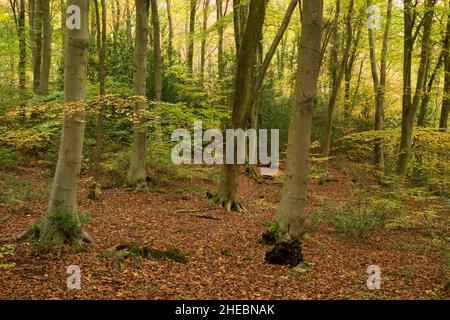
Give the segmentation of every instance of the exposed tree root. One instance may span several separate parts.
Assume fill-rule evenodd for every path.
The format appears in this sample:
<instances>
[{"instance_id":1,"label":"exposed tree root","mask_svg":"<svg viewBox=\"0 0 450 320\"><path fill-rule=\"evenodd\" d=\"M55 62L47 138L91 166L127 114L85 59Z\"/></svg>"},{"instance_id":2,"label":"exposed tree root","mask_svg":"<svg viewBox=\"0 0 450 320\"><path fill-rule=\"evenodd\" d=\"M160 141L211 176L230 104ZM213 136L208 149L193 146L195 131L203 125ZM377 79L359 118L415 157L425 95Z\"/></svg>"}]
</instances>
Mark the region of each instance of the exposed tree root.
<instances>
[{"instance_id":1,"label":"exposed tree root","mask_svg":"<svg viewBox=\"0 0 450 320\"><path fill-rule=\"evenodd\" d=\"M253 165L247 164L245 168L245 172L254 180L259 183L262 182L262 178L257 167Z\"/></svg>"},{"instance_id":2,"label":"exposed tree root","mask_svg":"<svg viewBox=\"0 0 450 320\"><path fill-rule=\"evenodd\" d=\"M215 203L224 208L229 212L247 212L247 210L243 203L236 199L222 197L218 194L213 194L207 191L206 196L207 198L212 200Z\"/></svg>"}]
</instances>

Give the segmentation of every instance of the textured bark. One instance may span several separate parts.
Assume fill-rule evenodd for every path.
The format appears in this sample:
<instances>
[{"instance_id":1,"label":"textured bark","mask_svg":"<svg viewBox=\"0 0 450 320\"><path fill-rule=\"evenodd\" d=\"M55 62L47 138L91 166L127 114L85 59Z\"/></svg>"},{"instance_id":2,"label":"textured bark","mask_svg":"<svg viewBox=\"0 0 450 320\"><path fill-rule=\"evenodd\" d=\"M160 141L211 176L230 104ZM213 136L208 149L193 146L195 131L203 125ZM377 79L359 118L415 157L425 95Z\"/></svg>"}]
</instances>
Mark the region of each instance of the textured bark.
<instances>
[{"instance_id":1,"label":"textured bark","mask_svg":"<svg viewBox=\"0 0 450 320\"><path fill-rule=\"evenodd\" d=\"M42 64L40 76L39 89L39 94L44 95L48 94L49 81L51 61L52 50L51 46L52 34L51 15L50 8L50 0L40 0L42 4L42 10L43 32L42 59Z\"/></svg>"},{"instance_id":2,"label":"textured bark","mask_svg":"<svg viewBox=\"0 0 450 320\"><path fill-rule=\"evenodd\" d=\"M30 13L32 16L32 24L30 24L30 29L32 46L33 68L33 91L37 93L39 89L40 84L42 56L42 17L41 0L30 0Z\"/></svg>"},{"instance_id":3,"label":"textured bark","mask_svg":"<svg viewBox=\"0 0 450 320\"><path fill-rule=\"evenodd\" d=\"M305 233L304 225L306 210L308 183L312 120L317 92L317 85L320 68L320 62L323 10L323 0L303 0L302 31L298 56L298 64L295 89L295 99L292 107L288 141L286 169L286 179L283 187L282 196L279 209L278 222L282 232L289 235L289 239L301 239Z\"/></svg>"},{"instance_id":4,"label":"textured bark","mask_svg":"<svg viewBox=\"0 0 450 320\"><path fill-rule=\"evenodd\" d=\"M205 75L206 50L206 33L209 14L209 4L210 0L204 0L203 9L202 33L201 50L201 56L200 69L202 83L204 81Z\"/></svg>"},{"instance_id":5,"label":"textured bark","mask_svg":"<svg viewBox=\"0 0 450 320\"><path fill-rule=\"evenodd\" d=\"M147 104L145 100L146 89L147 69L148 24L149 4L149 0L136 0L136 30L134 54L133 94L138 98L134 105L133 145L132 148L132 157L127 177L126 185L136 188L140 188L145 185L146 179L146 137L147 137L145 125L146 116L145 116Z\"/></svg>"},{"instance_id":6,"label":"textured bark","mask_svg":"<svg viewBox=\"0 0 450 320\"><path fill-rule=\"evenodd\" d=\"M387 65L387 55L391 24L392 22L392 16L393 0L388 0L388 5L384 32L381 56L380 71L380 75L378 75L378 68L376 60L376 48L374 36L374 30L370 28L368 29L370 54L371 67L375 96L375 105L376 109L375 116L375 131L384 130L384 116L385 94L386 85ZM374 153L374 160L379 169L384 169L384 154L382 142L376 142ZM372 4L372 0L368 0L367 5L369 8Z\"/></svg>"},{"instance_id":7,"label":"textured bark","mask_svg":"<svg viewBox=\"0 0 450 320\"><path fill-rule=\"evenodd\" d=\"M18 7L19 5L18 11L19 9L18 15L17 30L19 42L19 62L18 66L19 82L19 88L23 94L26 88L26 47L25 24L25 0L19 0Z\"/></svg>"},{"instance_id":8,"label":"textured bark","mask_svg":"<svg viewBox=\"0 0 450 320\"><path fill-rule=\"evenodd\" d=\"M78 217L76 200L84 140L85 94L87 71L88 35L89 0L69 0L67 5L78 5L81 10L81 30L68 30L67 55L65 70L64 92L66 105L65 113L57 165L48 205L48 210L39 224L39 239L42 243L61 244L68 242L75 242L79 243L83 240L91 240L81 228ZM65 216L64 220L73 224L62 228L61 223L51 217L56 214Z\"/></svg>"},{"instance_id":9,"label":"textured bark","mask_svg":"<svg viewBox=\"0 0 450 320\"><path fill-rule=\"evenodd\" d=\"M414 96L412 98L411 80L412 58L412 52L414 45L414 38L412 34L413 30L416 13L416 9L412 4L410 0L405 0L405 7L404 58L404 89L402 114L400 149L397 172L402 177L406 177L408 169L408 165L411 154L414 121L417 109L422 97L425 84L426 66L427 66L430 53L430 43L434 12L434 7L437 0L428 0L425 2L426 10L423 23L423 31L421 51L421 55L417 77L416 88Z\"/></svg>"},{"instance_id":10,"label":"textured bark","mask_svg":"<svg viewBox=\"0 0 450 320\"><path fill-rule=\"evenodd\" d=\"M162 93L163 78L162 61L161 49L160 30L160 26L158 10L158 5L157 0L151 0L152 23L153 37L153 99L156 101L161 101Z\"/></svg>"},{"instance_id":11,"label":"textured bark","mask_svg":"<svg viewBox=\"0 0 450 320\"><path fill-rule=\"evenodd\" d=\"M105 0L101 0L101 16L100 13L100 8L98 0L94 0L95 10L96 14L97 34L96 43L97 41L97 48L99 63L99 95L103 97L106 93L106 71L105 67L106 51L106 44L107 40L106 33L106 5ZM93 169L94 177L96 177L100 171L100 165L103 146L103 130L104 126L103 111L104 106L99 104L96 127L96 144L94 158L94 164ZM95 195L91 198L96 198ZM95 193L95 189L92 191Z\"/></svg>"},{"instance_id":12,"label":"textured bark","mask_svg":"<svg viewBox=\"0 0 450 320\"><path fill-rule=\"evenodd\" d=\"M126 0L125 6L126 22L126 30L127 38L128 42L132 43L132 33L131 16L131 12L129 0Z\"/></svg>"},{"instance_id":13,"label":"textured bark","mask_svg":"<svg viewBox=\"0 0 450 320\"><path fill-rule=\"evenodd\" d=\"M322 154L327 158L330 154L332 130L334 113L345 70L345 66L348 65L348 60L353 39L352 24L352 20L354 5L354 0L350 0L349 6L346 19L346 38L344 50L341 62L339 64L337 56L339 48L338 47L338 26L340 7L340 0L338 0L336 4L336 11L334 23L333 40L333 67L332 65L333 82L332 89L328 104L325 127L322 138L321 147Z\"/></svg>"},{"instance_id":14,"label":"textured bark","mask_svg":"<svg viewBox=\"0 0 450 320\"><path fill-rule=\"evenodd\" d=\"M238 53L237 69L236 74L236 82L232 115L232 121L231 125L233 129L243 129L247 127L248 120L250 118L252 103L254 67L256 60L256 55L261 32L265 16L266 6L266 1L255 0L251 0L249 6L249 14L242 40L242 44ZM223 168L222 177L220 184L219 197L219 202L229 211L234 210L240 211L244 208L239 203L236 196L236 192L238 183L238 166L234 164L225 164Z\"/></svg>"},{"instance_id":15,"label":"textured bark","mask_svg":"<svg viewBox=\"0 0 450 320\"><path fill-rule=\"evenodd\" d=\"M439 127L441 131L446 132L448 129L448 121L450 110L450 12L447 20L446 41L445 39L444 50L445 76L444 92L442 93L444 94L440 118Z\"/></svg>"},{"instance_id":16,"label":"textured bark","mask_svg":"<svg viewBox=\"0 0 450 320\"><path fill-rule=\"evenodd\" d=\"M171 0L166 0L166 6L168 22L169 33L168 36L168 54L169 62L172 63L173 59L173 55L174 51L173 42L174 33L173 26L171 10Z\"/></svg>"},{"instance_id":17,"label":"textured bark","mask_svg":"<svg viewBox=\"0 0 450 320\"><path fill-rule=\"evenodd\" d=\"M217 27L218 37L218 76L219 80L223 79L225 75L225 71L224 50L224 28L223 26L220 22ZM223 0L216 0L217 13L216 14L217 21L218 21L224 16L223 7Z\"/></svg>"},{"instance_id":18,"label":"textured bark","mask_svg":"<svg viewBox=\"0 0 450 320\"><path fill-rule=\"evenodd\" d=\"M191 77L192 76L194 72L193 68L194 52L194 43L196 10L197 0L190 0L189 29L188 39L187 58L187 67L188 73Z\"/></svg>"}]
</instances>

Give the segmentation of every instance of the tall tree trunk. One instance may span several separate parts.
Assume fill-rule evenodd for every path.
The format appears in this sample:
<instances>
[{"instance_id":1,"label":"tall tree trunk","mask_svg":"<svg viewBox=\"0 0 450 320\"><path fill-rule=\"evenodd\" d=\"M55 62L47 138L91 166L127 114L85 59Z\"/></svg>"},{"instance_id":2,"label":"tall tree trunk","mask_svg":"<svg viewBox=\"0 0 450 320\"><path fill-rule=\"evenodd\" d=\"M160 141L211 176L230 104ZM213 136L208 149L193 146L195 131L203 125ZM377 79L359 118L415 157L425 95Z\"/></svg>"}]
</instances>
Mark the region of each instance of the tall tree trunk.
<instances>
[{"instance_id":1,"label":"tall tree trunk","mask_svg":"<svg viewBox=\"0 0 450 320\"><path fill-rule=\"evenodd\" d=\"M87 78L88 35L89 5L89 0L69 0L68 5L77 5L80 9L81 29L69 29L66 55L64 91L66 106L58 159L47 211L40 222L36 224L35 233L43 247L56 244L73 243L79 244L84 240L88 241L92 240L89 236L81 227L77 212L77 193L83 148L85 123L85 93Z\"/></svg>"},{"instance_id":2,"label":"tall tree trunk","mask_svg":"<svg viewBox=\"0 0 450 320\"><path fill-rule=\"evenodd\" d=\"M414 17L416 14L416 8L411 4L411 0L405 0L405 18L404 73L404 91L402 111L401 136L400 145L400 149L397 172L402 177L406 177L408 169L408 165L411 154L414 120L418 106L421 100L425 83L426 68L430 53L430 43L434 12L434 7L437 0L428 0L425 2L426 10L424 18L421 54L414 97L411 96L412 91L411 86L412 52L414 45L414 40L412 33L414 26Z\"/></svg>"},{"instance_id":3,"label":"tall tree trunk","mask_svg":"<svg viewBox=\"0 0 450 320\"><path fill-rule=\"evenodd\" d=\"M44 95L48 95L49 78L50 74L51 58L51 50L52 28L51 21L50 0L40 0L42 4L43 33L42 60L42 67L40 76L39 89L39 94Z\"/></svg>"},{"instance_id":4,"label":"tall tree trunk","mask_svg":"<svg viewBox=\"0 0 450 320\"><path fill-rule=\"evenodd\" d=\"M187 67L188 73L191 77L192 76L194 72L193 68L194 54L194 44L195 26L196 10L197 0L190 0L189 29L188 39L187 58Z\"/></svg>"},{"instance_id":5,"label":"tall tree trunk","mask_svg":"<svg viewBox=\"0 0 450 320\"><path fill-rule=\"evenodd\" d=\"M386 85L387 65L387 55L391 24L392 22L392 16L393 0L388 0L388 4L385 27L384 31L381 58L380 77L378 74L378 68L376 60L376 48L373 28L368 28L370 53L371 67L373 81L375 94L375 105L376 109L375 116L375 130L377 131L384 130L384 116L385 94ZM379 169L384 169L384 155L383 144L379 141L375 143L374 156L375 163ZM369 8L372 4L372 0L368 0L367 5Z\"/></svg>"},{"instance_id":6,"label":"tall tree trunk","mask_svg":"<svg viewBox=\"0 0 450 320\"><path fill-rule=\"evenodd\" d=\"M25 15L26 9L25 0L19 0L18 24L17 29L18 33L19 45L19 62L18 66L19 82L19 88L22 94L24 94L26 89L26 46L25 23Z\"/></svg>"},{"instance_id":7,"label":"tall tree trunk","mask_svg":"<svg viewBox=\"0 0 450 320\"><path fill-rule=\"evenodd\" d=\"M32 43L33 65L33 92L38 93L39 88L40 84L42 56L42 11L41 0L30 0L32 18L33 23L30 27L30 31L32 36Z\"/></svg>"},{"instance_id":8,"label":"tall tree trunk","mask_svg":"<svg viewBox=\"0 0 450 320\"><path fill-rule=\"evenodd\" d=\"M61 64L64 69L65 61L66 41L67 36L66 27L66 8L67 10L66 4L66 0L60 0L60 13L61 23L60 27L61 31L61 53L62 51L61 60Z\"/></svg>"},{"instance_id":9,"label":"tall tree trunk","mask_svg":"<svg viewBox=\"0 0 450 320\"><path fill-rule=\"evenodd\" d=\"M174 52L173 42L174 34L172 17L171 10L171 0L166 0L166 6L168 22L169 33L168 36L168 53L169 65L172 65L173 61L173 56Z\"/></svg>"},{"instance_id":10,"label":"tall tree trunk","mask_svg":"<svg viewBox=\"0 0 450 320\"><path fill-rule=\"evenodd\" d=\"M300 240L305 232L304 224L306 213L311 138L312 121L317 93L317 86L320 67L320 62L323 10L323 0L303 0L302 29L298 54L298 64L295 89L295 99L292 106L288 142L286 169L286 179L284 185L279 209L278 222L282 232L289 235L290 240Z\"/></svg>"},{"instance_id":11,"label":"tall tree trunk","mask_svg":"<svg viewBox=\"0 0 450 320\"><path fill-rule=\"evenodd\" d=\"M217 25L218 39L218 75L219 81L223 80L225 73L224 49L224 28L221 22ZM217 12L216 17L218 22L224 16L223 11L223 0L216 0Z\"/></svg>"},{"instance_id":12,"label":"tall tree trunk","mask_svg":"<svg viewBox=\"0 0 450 320\"><path fill-rule=\"evenodd\" d=\"M145 127L147 103L145 97L146 93L147 65L148 26L149 0L136 0L136 30L134 54L133 94L139 98L134 105L133 145L132 148L132 157L126 183L129 186L138 189L145 187L146 181L146 138L147 136Z\"/></svg>"},{"instance_id":13,"label":"tall tree trunk","mask_svg":"<svg viewBox=\"0 0 450 320\"><path fill-rule=\"evenodd\" d=\"M250 0L249 9L249 14L238 55L234 99L231 123L232 129L245 129L251 114L252 104L254 67L256 60L257 50L261 32L264 21L266 8L266 1L256 0ZM229 211L242 211L246 209L242 206L237 199L238 173L238 165L234 164L224 164L220 186L219 196L217 201ZM235 156L234 162L237 161Z\"/></svg>"},{"instance_id":14,"label":"tall tree trunk","mask_svg":"<svg viewBox=\"0 0 450 320\"><path fill-rule=\"evenodd\" d=\"M203 11L202 37L201 46L201 63L200 67L201 79L202 83L204 82L205 74L205 68L206 48L206 33L209 14L209 4L210 0L204 0Z\"/></svg>"},{"instance_id":15,"label":"tall tree trunk","mask_svg":"<svg viewBox=\"0 0 450 320\"><path fill-rule=\"evenodd\" d=\"M161 47L160 34L160 26L158 10L158 5L157 0L151 0L152 23L153 35L153 77L154 75L153 84L154 84L153 91L153 99L156 101L161 101L162 95L163 76L162 63Z\"/></svg>"},{"instance_id":16,"label":"tall tree trunk","mask_svg":"<svg viewBox=\"0 0 450 320\"><path fill-rule=\"evenodd\" d=\"M336 105L339 92L345 71L345 66L348 65L348 60L353 39L352 24L352 20L354 5L354 0L350 0L346 21L346 41L341 62L339 63L336 58L338 50L338 42L336 38L338 37L338 29L340 0L338 0L336 6L337 6L334 24L334 30L333 57L333 82L332 91L329 100L326 118L325 128L323 133L321 146L322 154L326 157L328 157L330 153L332 131L334 112Z\"/></svg>"},{"instance_id":17,"label":"tall tree trunk","mask_svg":"<svg viewBox=\"0 0 450 320\"><path fill-rule=\"evenodd\" d=\"M442 106L440 118L439 127L441 131L446 132L448 129L448 121L450 110L450 12L447 19L446 39L445 37L444 52L445 76L445 80Z\"/></svg>"},{"instance_id":18,"label":"tall tree trunk","mask_svg":"<svg viewBox=\"0 0 450 320\"><path fill-rule=\"evenodd\" d=\"M132 33L131 16L131 12L129 0L126 0L125 8L126 20L126 28L127 40L130 44L132 41Z\"/></svg>"},{"instance_id":19,"label":"tall tree trunk","mask_svg":"<svg viewBox=\"0 0 450 320\"><path fill-rule=\"evenodd\" d=\"M106 4L105 0L101 0L101 16L98 0L94 0L96 16L97 34L97 48L99 63L99 94L102 98L106 93L106 71L105 67L107 38L106 31L107 26L106 13ZM103 146L103 139L104 119L103 114L104 105L100 103L97 116L96 131L96 144L94 157L93 174L96 179L100 171L100 165ZM95 183L91 193L91 198L95 199L97 198L95 194L96 190Z\"/></svg>"}]
</instances>

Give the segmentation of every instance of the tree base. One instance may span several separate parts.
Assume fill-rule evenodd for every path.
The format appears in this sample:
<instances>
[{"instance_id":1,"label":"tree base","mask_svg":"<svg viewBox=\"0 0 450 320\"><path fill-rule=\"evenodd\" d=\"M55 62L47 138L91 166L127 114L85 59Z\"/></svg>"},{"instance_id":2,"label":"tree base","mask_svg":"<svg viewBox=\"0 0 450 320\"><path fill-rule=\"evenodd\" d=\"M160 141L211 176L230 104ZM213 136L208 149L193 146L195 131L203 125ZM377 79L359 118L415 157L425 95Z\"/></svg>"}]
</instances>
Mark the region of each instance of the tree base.
<instances>
[{"instance_id":1,"label":"tree base","mask_svg":"<svg viewBox=\"0 0 450 320\"><path fill-rule=\"evenodd\" d=\"M288 265L293 267L299 265L303 260L303 256L302 251L301 244L300 240L283 239L283 240L277 242L271 250L266 253L265 259L268 263L272 264L281 265Z\"/></svg>"},{"instance_id":2,"label":"tree base","mask_svg":"<svg viewBox=\"0 0 450 320\"><path fill-rule=\"evenodd\" d=\"M207 198L212 200L215 204L217 204L223 208L224 208L229 212L247 212L247 210L243 203L236 199L229 198L223 197L218 194L213 194L207 191L206 196Z\"/></svg>"},{"instance_id":3,"label":"tree base","mask_svg":"<svg viewBox=\"0 0 450 320\"><path fill-rule=\"evenodd\" d=\"M147 192L149 191L149 187L148 186L147 181L138 181L140 182L132 183L126 183L125 185L125 189L126 191L139 192Z\"/></svg>"},{"instance_id":4,"label":"tree base","mask_svg":"<svg viewBox=\"0 0 450 320\"><path fill-rule=\"evenodd\" d=\"M22 240L27 239L32 241L40 251L48 252L53 250L55 247L74 246L81 247L85 244L93 242L93 239L86 230L79 226L75 225L69 228L62 228L58 225L48 221L44 222L40 221L31 227L18 236L17 239Z\"/></svg>"}]
</instances>

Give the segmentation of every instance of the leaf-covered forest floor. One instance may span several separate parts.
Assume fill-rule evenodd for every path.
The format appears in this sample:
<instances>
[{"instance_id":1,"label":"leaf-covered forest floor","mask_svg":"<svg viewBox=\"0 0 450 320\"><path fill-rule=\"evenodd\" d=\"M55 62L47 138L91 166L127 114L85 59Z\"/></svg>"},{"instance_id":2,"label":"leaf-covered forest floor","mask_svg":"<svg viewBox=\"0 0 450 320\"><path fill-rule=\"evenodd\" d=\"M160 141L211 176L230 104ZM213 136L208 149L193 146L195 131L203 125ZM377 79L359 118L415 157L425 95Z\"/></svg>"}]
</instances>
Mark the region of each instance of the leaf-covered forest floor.
<instances>
[{"instance_id":1,"label":"leaf-covered forest floor","mask_svg":"<svg viewBox=\"0 0 450 320\"><path fill-rule=\"evenodd\" d=\"M88 231L95 240L85 251L56 252L38 255L30 243L14 241L12 237L31 225L45 211L52 170L34 167L17 169L4 175L13 181L27 180L30 195L26 200L0 204L0 246L3 252L0 256L0 299L437 299L448 298L448 259L440 246L434 244L435 239L420 228L385 228L377 231L366 241L355 241L344 238L326 224L320 223L303 242L303 253L311 268L310 272L300 275L293 274L288 266L270 265L263 260L269 247L259 243L262 232L268 227L262 222L275 220L282 185L277 179L258 183L241 172L239 194L247 206L248 213L228 213L212 204L204 196L204 192L214 190L215 183L207 178L212 172L209 168L198 168L192 178L173 181L151 188L149 193L133 193L117 188L102 190L99 201L86 200L88 181L82 179L79 208ZM335 203L343 202L349 197L355 185L353 176L333 166L328 183L312 182L310 187L309 212L318 207L324 197ZM150 246L161 250L173 245L186 254L189 262L185 264L169 260L153 260L138 258L128 258L118 263L114 258L105 256L105 250L124 242L134 242L140 246ZM366 288L367 269L371 264L380 266L382 274L381 289L372 291ZM67 267L71 265L77 265L81 268L82 281L80 290L67 290ZM405 204L413 209L424 210L429 206L436 205L437 200ZM372 183L370 178L362 176L363 183ZM450 215L449 207L439 214ZM11 182L9 188L16 193L15 184Z\"/></svg>"}]
</instances>

